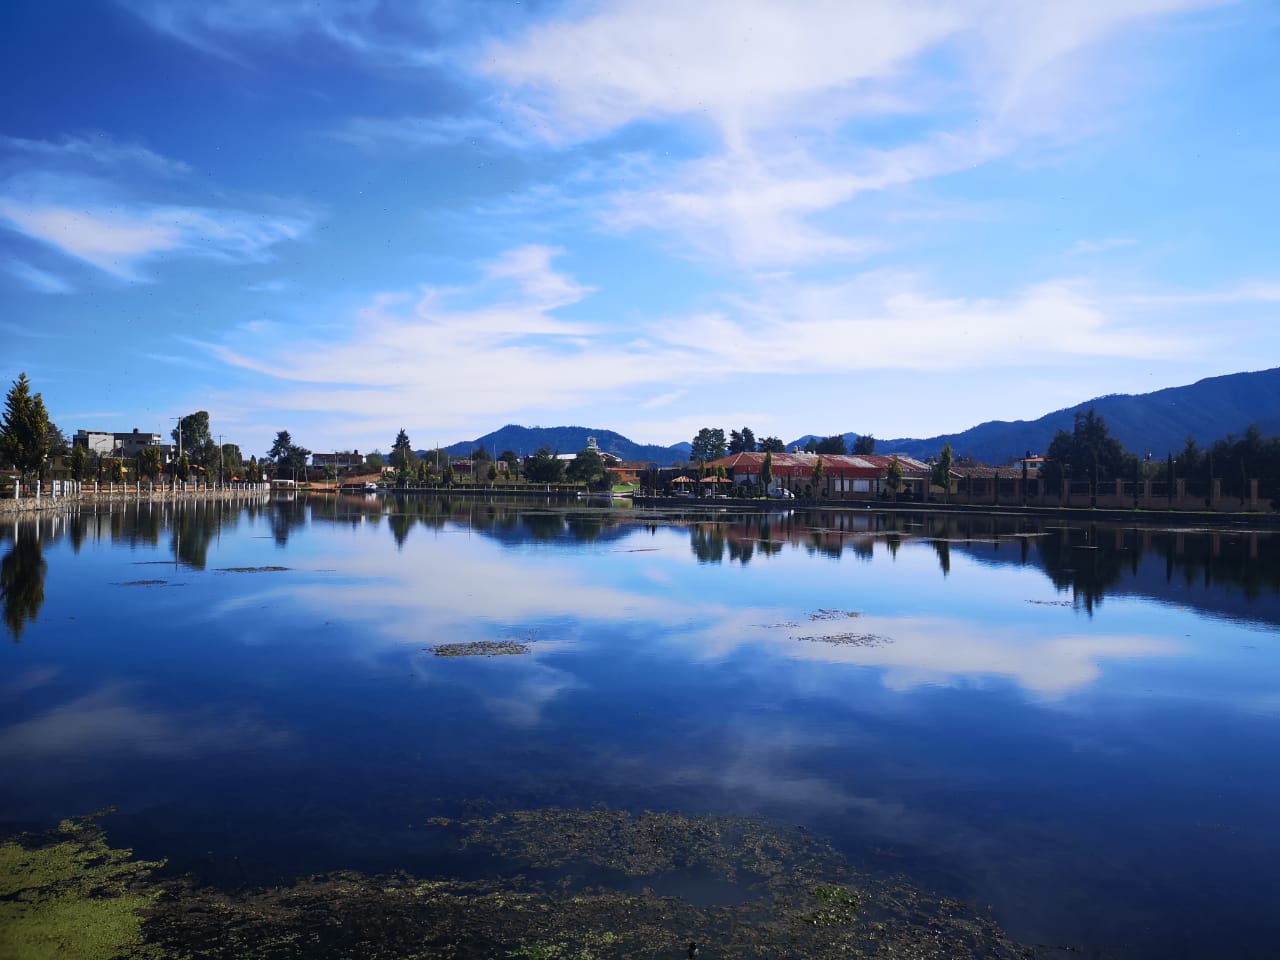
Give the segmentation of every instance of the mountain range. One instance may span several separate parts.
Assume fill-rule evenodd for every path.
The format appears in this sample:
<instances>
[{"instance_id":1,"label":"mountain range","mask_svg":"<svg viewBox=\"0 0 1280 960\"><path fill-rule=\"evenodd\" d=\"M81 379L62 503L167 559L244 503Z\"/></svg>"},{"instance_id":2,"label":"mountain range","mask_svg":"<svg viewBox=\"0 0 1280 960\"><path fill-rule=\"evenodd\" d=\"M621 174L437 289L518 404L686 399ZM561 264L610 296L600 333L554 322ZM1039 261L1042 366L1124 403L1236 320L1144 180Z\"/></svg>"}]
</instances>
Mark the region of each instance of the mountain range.
<instances>
[{"instance_id":1,"label":"mountain range","mask_svg":"<svg viewBox=\"0 0 1280 960\"><path fill-rule=\"evenodd\" d=\"M876 441L876 453L898 453L922 459L933 456L949 441L956 456L970 456L981 462L1004 464L1028 452L1043 453L1058 430L1071 431L1075 414L1093 408L1127 451L1162 458L1167 452L1180 450L1190 435L1203 448L1231 433L1241 435L1249 425L1256 425L1265 436L1280 434L1280 368L1207 378L1191 384L1138 395L1116 394L1094 398L1029 421L989 421L954 434L945 434L923 439L903 438ZM585 449L588 437L595 437L599 448L627 460L667 465L688 459L691 447L689 441L668 445L638 444L613 431L572 426L546 428L509 425L473 441L456 443L446 448L451 455L464 456L481 446L495 455L510 449L523 456L545 446L564 454ZM843 435L850 450L858 434L852 431ZM812 435L803 435L786 446L802 446Z\"/></svg>"}]
</instances>

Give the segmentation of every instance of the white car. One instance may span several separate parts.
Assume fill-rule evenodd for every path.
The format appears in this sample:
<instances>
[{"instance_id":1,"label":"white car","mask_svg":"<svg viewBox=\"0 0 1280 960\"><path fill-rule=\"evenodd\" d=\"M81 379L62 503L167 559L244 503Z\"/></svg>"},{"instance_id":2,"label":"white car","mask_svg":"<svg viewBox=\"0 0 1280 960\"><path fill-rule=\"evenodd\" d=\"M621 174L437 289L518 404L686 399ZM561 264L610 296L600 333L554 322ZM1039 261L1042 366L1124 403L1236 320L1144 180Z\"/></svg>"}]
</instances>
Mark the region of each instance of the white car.
<instances>
[{"instance_id":1,"label":"white car","mask_svg":"<svg viewBox=\"0 0 1280 960\"><path fill-rule=\"evenodd\" d=\"M794 499L794 493L788 489L784 488L775 488L768 491L768 497L775 499Z\"/></svg>"}]
</instances>

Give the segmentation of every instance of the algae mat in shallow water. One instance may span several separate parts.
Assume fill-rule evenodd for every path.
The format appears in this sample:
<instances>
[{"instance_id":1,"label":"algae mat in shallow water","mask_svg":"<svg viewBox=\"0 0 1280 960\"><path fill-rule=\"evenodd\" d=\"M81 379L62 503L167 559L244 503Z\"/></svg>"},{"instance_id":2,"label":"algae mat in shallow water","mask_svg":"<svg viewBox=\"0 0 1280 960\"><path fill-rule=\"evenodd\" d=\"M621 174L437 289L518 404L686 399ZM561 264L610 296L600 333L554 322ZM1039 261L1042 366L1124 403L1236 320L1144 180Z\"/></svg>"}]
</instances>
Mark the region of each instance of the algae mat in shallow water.
<instances>
[{"instance_id":1,"label":"algae mat in shallow water","mask_svg":"<svg viewBox=\"0 0 1280 960\"><path fill-rule=\"evenodd\" d=\"M131 861L127 850L111 850L91 821L74 822L45 844L5 843L5 918L18 918L23 938L0 941L15 960L56 956L81 958L138 957L406 960L410 958L651 958L684 956L689 942L699 942L703 959L734 958L1019 958L1036 954L1013 942L989 919L952 900L932 896L903 881L878 879L857 873L825 840L810 833L751 819L626 812L601 807L588 810L535 809L460 820L435 818L428 825L450 834L457 845L491 857L500 868L491 879L472 881L344 872L308 877L288 886L232 892L202 887L188 880L149 880L154 864ZM727 902L699 903L657 892L670 880L699 872L733 885ZM68 940L68 924L93 916L94 939ZM525 875L532 869L544 877L536 882Z\"/></svg>"},{"instance_id":2,"label":"algae mat in shallow water","mask_svg":"<svg viewBox=\"0 0 1280 960\"><path fill-rule=\"evenodd\" d=\"M143 943L142 914L160 890L148 881L152 871L163 864L132 860L132 850L108 848L102 831L93 818L64 821L57 830L43 835L26 835L0 844L0 957L22 960L102 960L117 957L161 957Z\"/></svg>"}]
</instances>

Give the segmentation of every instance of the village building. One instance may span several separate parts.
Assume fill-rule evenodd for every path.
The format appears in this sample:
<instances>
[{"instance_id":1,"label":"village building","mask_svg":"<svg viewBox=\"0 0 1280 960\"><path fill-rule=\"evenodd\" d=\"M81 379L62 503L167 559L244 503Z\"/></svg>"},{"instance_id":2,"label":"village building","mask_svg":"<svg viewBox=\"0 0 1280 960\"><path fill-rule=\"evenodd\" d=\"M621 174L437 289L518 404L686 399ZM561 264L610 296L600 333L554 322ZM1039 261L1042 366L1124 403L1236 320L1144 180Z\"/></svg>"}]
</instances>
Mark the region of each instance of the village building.
<instances>
[{"instance_id":1,"label":"village building","mask_svg":"<svg viewBox=\"0 0 1280 960\"><path fill-rule=\"evenodd\" d=\"M333 467L339 472L359 469L365 467L365 456L360 454L357 449L350 452L312 453L312 466L318 468Z\"/></svg>"},{"instance_id":2,"label":"village building","mask_svg":"<svg viewBox=\"0 0 1280 960\"><path fill-rule=\"evenodd\" d=\"M797 496L842 500L863 500L889 496L895 492L914 499L927 499L931 470L929 465L911 457L873 454L857 455L837 455L794 452L772 454L770 490L785 489ZM707 462L706 469L723 468L726 476L736 485L760 485L766 453L744 452ZM896 459L901 470L901 478L897 491L891 491L889 483L890 463ZM814 476L819 460L822 464L820 480L815 485Z\"/></svg>"},{"instance_id":3,"label":"village building","mask_svg":"<svg viewBox=\"0 0 1280 960\"><path fill-rule=\"evenodd\" d=\"M95 453L109 457L133 457L146 447L161 446L162 436L157 433L144 433L135 428L130 432L113 432L89 430L78 430L72 440L73 446L83 447L87 453Z\"/></svg>"}]
</instances>

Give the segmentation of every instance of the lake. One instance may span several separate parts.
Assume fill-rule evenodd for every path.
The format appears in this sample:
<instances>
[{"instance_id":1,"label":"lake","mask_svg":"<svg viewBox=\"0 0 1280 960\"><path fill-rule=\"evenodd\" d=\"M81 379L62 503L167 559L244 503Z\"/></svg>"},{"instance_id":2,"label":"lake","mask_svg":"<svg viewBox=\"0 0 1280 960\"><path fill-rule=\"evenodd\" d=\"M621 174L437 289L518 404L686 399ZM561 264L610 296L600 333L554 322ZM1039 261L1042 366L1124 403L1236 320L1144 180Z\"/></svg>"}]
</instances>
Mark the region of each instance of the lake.
<instances>
[{"instance_id":1,"label":"lake","mask_svg":"<svg viewBox=\"0 0 1280 960\"><path fill-rule=\"evenodd\" d=\"M758 955L807 956L875 915L965 942L950 917L972 910L972 954L1124 958L1275 957L1280 933L1280 535L1238 528L1174 529L1077 520L790 509L752 513L421 498L339 497L249 503L160 503L0 526L7 645L0 652L0 829L7 835L99 810L109 843L169 863L160 873L231 897L347 870L402 892L423 878L519 887L544 912L608 896L616 929L581 956L606 956L646 919L655 957L685 938L702 942L702 957L754 955L748 927L763 931ZM506 956L505 935L476 921L438 955ZM766 912L786 908L829 931L811 946L795 913L785 924ZM524 947L518 956L571 956L551 946Z\"/></svg>"}]
</instances>

